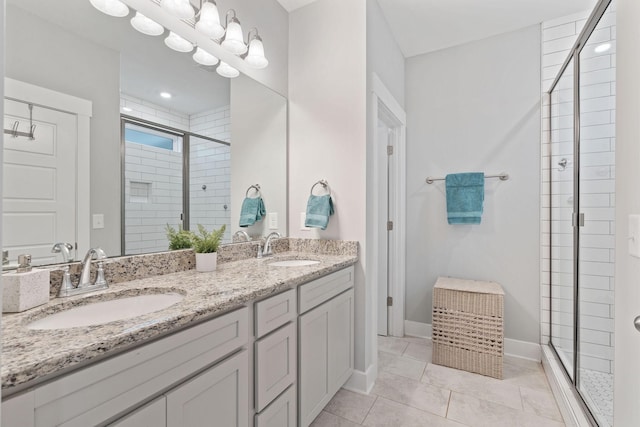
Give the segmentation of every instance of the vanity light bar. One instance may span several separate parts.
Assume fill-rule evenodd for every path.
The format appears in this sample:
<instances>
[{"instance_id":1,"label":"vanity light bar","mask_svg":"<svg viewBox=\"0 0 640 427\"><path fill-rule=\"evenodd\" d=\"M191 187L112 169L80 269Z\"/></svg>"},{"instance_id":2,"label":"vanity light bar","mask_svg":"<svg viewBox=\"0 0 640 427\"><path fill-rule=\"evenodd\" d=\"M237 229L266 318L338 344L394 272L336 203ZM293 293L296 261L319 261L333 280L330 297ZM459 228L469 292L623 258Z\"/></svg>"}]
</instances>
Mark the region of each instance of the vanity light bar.
<instances>
[{"instance_id":1,"label":"vanity light bar","mask_svg":"<svg viewBox=\"0 0 640 427\"><path fill-rule=\"evenodd\" d=\"M249 67L256 69L262 69L267 67L269 62L265 56L263 42L256 28L252 28L249 32L245 43L241 26L234 9L228 10L225 15L225 21L226 27L221 24L218 9L214 0L200 0L200 9L194 8L190 0L147 0L165 11L175 19L182 21L229 52L242 58ZM212 66L218 63L219 59L188 39L172 29L165 40L165 44L172 49L181 52L191 52L196 48L196 54L193 55L194 61L204 66ZM164 34L166 28L140 12L136 10L136 14L131 20L132 26L141 33L152 36L158 36ZM129 13L123 14L124 8L128 11L130 7L119 0L89 0L96 9L111 16L126 17ZM239 71L228 64L220 61L216 71L221 75L228 78L239 76ZM115 9L119 13L111 13Z\"/></svg>"}]
</instances>

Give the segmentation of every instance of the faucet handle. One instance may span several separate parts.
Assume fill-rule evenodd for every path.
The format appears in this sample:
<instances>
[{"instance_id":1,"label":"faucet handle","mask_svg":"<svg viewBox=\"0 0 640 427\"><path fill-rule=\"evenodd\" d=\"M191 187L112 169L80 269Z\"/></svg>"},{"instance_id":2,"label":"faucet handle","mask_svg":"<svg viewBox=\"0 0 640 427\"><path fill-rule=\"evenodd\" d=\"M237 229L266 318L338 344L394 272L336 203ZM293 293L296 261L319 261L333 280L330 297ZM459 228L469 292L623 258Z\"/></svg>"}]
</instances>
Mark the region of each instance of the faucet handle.
<instances>
[{"instance_id":1,"label":"faucet handle","mask_svg":"<svg viewBox=\"0 0 640 427\"><path fill-rule=\"evenodd\" d=\"M65 266L64 268L63 266L63 271L62 284L58 293L58 297L61 297L68 296L69 292L74 289L74 287L72 283L70 274L69 270L69 266Z\"/></svg>"},{"instance_id":2,"label":"faucet handle","mask_svg":"<svg viewBox=\"0 0 640 427\"><path fill-rule=\"evenodd\" d=\"M108 284L105 278L103 264L105 264L101 261L98 263L96 279L94 285L100 286L104 286Z\"/></svg>"}]
</instances>

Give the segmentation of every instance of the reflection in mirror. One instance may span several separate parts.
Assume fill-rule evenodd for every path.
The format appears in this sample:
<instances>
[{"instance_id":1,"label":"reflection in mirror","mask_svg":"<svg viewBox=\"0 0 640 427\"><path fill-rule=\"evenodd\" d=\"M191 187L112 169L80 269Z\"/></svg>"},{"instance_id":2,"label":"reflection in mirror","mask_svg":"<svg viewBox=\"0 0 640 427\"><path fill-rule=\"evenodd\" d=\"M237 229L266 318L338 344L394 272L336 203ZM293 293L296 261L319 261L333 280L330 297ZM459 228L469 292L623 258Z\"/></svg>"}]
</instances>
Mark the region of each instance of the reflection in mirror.
<instances>
[{"instance_id":1,"label":"reflection in mirror","mask_svg":"<svg viewBox=\"0 0 640 427\"><path fill-rule=\"evenodd\" d=\"M3 243L10 266L20 253L32 253L35 265L64 262L65 252L51 252L55 243L68 243L73 247L69 256L77 260L91 247L101 247L110 256L167 250L168 244L165 233L166 224L195 228L199 222L209 229L227 224L226 243L239 228L239 211L247 185L261 183L268 217L246 230L253 238L275 231L286 233L286 99L243 75L231 81L218 75L213 67L197 65L190 56L167 49L161 37L146 36L134 30L129 23L134 11L126 18L111 18L94 9L88 0L60 0L52 3L35 0L7 0L6 57L6 77L29 84L14 101L5 99L5 128L18 118L22 124L29 114L24 100L39 99L32 113L37 126L35 141L5 135ZM24 153L35 148L50 151L49 160L55 159L56 165L30 164L39 168L36 173L20 162L33 161ZM84 107L73 109L49 96L53 93L77 101ZM24 210L38 199L49 216ZM43 92L33 98L32 87ZM162 97L160 92L168 92L172 97ZM122 126L122 117L131 119ZM64 120L71 122L65 131Z\"/></svg>"}]
</instances>

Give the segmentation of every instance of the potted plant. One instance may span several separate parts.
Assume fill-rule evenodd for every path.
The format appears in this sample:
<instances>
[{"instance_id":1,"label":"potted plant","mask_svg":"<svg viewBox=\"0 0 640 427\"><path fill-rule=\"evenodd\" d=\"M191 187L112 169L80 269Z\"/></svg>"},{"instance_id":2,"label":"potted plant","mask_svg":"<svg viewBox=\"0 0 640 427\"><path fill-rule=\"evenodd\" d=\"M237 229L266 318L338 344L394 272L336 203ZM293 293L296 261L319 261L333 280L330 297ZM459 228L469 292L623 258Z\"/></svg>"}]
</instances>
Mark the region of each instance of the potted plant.
<instances>
[{"instance_id":1,"label":"potted plant","mask_svg":"<svg viewBox=\"0 0 640 427\"><path fill-rule=\"evenodd\" d=\"M196 253L196 270L201 272L214 271L217 265L217 251L226 228L224 224L220 229L209 232L200 224L198 224L198 233L191 233L191 240L193 244L193 248Z\"/></svg>"},{"instance_id":2,"label":"potted plant","mask_svg":"<svg viewBox=\"0 0 640 427\"><path fill-rule=\"evenodd\" d=\"M168 224L166 226L166 234L169 241L169 250L173 250L188 249L192 247L192 233L186 230L183 230L181 226L177 230Z\"/></svg>"}]
</instances>

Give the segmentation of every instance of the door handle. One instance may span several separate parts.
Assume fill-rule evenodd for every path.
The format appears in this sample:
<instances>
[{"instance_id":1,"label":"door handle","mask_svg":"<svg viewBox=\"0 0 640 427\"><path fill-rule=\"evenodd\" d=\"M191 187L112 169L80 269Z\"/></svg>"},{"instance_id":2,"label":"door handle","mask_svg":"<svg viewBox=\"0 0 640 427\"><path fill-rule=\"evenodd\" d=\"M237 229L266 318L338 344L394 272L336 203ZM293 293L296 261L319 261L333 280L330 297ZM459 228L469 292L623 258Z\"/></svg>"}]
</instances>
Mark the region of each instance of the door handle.
<instances>
[{"instance_id":1,"label":"door handle","mask_svg":"<svg viewBox=\"0 0 640 427\"><path fill-rule=\"evenodd\" d=\"M638 330L640 333L640 315L634 319L634 325L637 331Z\"/></svg>"}]
</instances>

